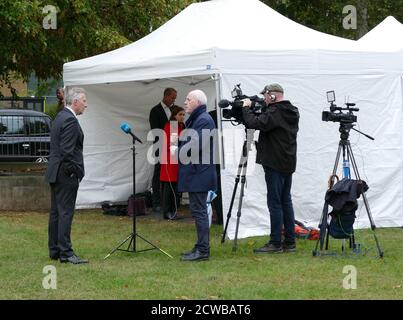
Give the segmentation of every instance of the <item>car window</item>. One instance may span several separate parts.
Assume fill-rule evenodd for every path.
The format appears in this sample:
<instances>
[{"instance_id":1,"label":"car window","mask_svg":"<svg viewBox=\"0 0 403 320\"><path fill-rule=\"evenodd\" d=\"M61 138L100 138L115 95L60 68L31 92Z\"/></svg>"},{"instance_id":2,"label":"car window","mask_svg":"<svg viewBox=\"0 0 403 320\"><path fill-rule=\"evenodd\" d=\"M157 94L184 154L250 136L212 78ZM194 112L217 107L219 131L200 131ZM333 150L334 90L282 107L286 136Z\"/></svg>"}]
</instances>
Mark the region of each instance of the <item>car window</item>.
<instances>
[{"instance_id":1,"label":"car window","mask_svg":"<svg viewBox=\"0 0 403 320\"><path fill-rule=\"evenodd\" d=\"M0 116L0 134L3 135L20 135L24 134L24 121L23 116Z\"/></svg>"},{"instance_id":2,"label":"car window","mask_svg":"<svg viewBox=\"0 0 403 320\"><path fill-rule=\"evenodd\" d=\"M48 119L45 117L29 117L28 119L27 117L28 123L28 133L31 135L46 135L50 133L49 123Z\"/></svg>"}]
</instances>

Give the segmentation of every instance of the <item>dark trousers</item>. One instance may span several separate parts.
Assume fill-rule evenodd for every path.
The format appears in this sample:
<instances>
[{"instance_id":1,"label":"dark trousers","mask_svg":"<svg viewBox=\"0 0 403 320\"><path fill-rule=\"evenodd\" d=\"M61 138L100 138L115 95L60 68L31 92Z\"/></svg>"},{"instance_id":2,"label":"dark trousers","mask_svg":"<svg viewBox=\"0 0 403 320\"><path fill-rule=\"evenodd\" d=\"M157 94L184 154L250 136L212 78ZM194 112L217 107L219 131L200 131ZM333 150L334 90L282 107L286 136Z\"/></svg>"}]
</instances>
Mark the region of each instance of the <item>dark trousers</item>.
<instances>
[{"instance_id":1,"label":"dark trousers","mask_svg":"<svg viewBox=\"0 0 403 320\"><path fill-rule=\"evenodd\" d=\"M177 209L179 206L179 195L177 191L177 183L173 182L161 181L161 206L162 212L164 215L169 214L173 214L173 215L177 213Z\"/></svg>"},{"instance_id":2,"label":"dark trousers","mask_svg":"<svg viewBox=\"0 0 403 320\"><path fill-rule=\"evenodd\" d=\"M207 211L207 192L189 192L189 202L190 208L192 215L195 219L195 223L197 234L197 241L194 247L199 250L201 253L205 253L209 254L210 249L209 242L209 235L210 231L209 226L209 221Z\"/></svg>"},{"instance_id":3,"label":"dark trousers","mask_svg":"<svg viewBox=\"0 0 403 320\"><path fill-rule=\"evenodd\" d=\"M284 225L284 242L288 244L295 244L295 222L294 213L291 196L292 174L281 173L263 165L265 173L265 178L267 186L267 202L270 213L271 231L269 244L280 245L282 240L282 231Z\"/></svg>"},{"instance_id":4,"label":"dark trousers","mask_svg":"<svg viewBox=\"0 0 403 320\"><path fill-rule=\"evenodd\" d=\"M154 166L154 171L152 181L152 206L155 208L160 206L161 204L161 198L160 191L161 193L160 176L160 168L161 166L159 162Z\"/></svg>"},{"instance_id":5,"label":"dark trousers","mask_svg":"<svg viewBox=\"0 0 403 320\"><path fill-rule=\"evenodd\" d=\"M48 240L49 254L52 256L59 256L62 258L66 258L72 256L73 252L71 240L71 227L73 219L76 199L79 184L79 180L75 175L71 177L66 176L63 170L59 170L56 183L50 185L51 187L51 209L49 217L48 232Z\"/></svg>"}]
</instances>

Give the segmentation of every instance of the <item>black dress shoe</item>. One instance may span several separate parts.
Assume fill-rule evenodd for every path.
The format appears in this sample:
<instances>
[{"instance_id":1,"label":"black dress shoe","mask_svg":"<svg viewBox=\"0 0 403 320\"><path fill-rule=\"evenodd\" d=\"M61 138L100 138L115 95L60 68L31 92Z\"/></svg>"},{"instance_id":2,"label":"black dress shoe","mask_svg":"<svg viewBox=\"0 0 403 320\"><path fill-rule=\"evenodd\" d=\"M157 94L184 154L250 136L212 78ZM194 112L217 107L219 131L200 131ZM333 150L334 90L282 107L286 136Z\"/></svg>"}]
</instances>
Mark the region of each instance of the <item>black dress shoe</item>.
<instances>
[{"instance_id":1,"label":"black dress shoe","mask_svg":"<svg viewBox=\"0 0 403 320\"><path fill-rule=\"evenodd\" d=\"M75 255L73 255L67 258L60 258L60 262L63 263L81 264L87 263L90 261L83 259L82 259Z\"/></svg>"},{"instance_id":2,"label":"black dress shoe","mask_svg":"<svg viewBox=\"0 0 403 320\"><path fill-rule=\"evenodd\" d=\"M209 258L209 254L207 253L202 253L198 250L196 250L196 251L188 255L183 255L181 259L181 261L199 261L208 260Z\"/></svg>"},{"instance_id":3,"label":"black dress shoe","mask_svg":"<svg viewBox=\"0 0 403 320\"><path fill-rule=\"evenodd\" d=\"M296 247L295 243L287 244L288 243L283 243L282 248L283 246L283 251L286 252L296 252Z\"/></svg>"},{"instance_id":4,"label":"black dress shoe","mask_svg":"<svg viewBox=\"0 0 403 320\"><path fill-rule=\"evenodd\" d=\"M195 248L191 249L193 250L187 251L182 253L182 256L186 256L194 253L197 249Z\"/></svg>"},{"instance_id":5,"label":"black dress shoe","mask_svg":"<svg viewBox=\"0 0 403 320\"><path fill-rule=\"evenodd\" d=\"M53 260L57 260L61 257L58 255L49 255L50 259Z\"/></svg>"},{"instance_id":6,"label":"black dress shoe","mask_svg":"<svg viewBox=\"0 0 403 320\"><path fill-rule=\"evenodd\" d=\"M283 249L281 245L277 246L273 244L269 243L271 244L267 244L260 248L254 249L254 253L282 253L283 251Z\"/></svg>"}]
</instances>

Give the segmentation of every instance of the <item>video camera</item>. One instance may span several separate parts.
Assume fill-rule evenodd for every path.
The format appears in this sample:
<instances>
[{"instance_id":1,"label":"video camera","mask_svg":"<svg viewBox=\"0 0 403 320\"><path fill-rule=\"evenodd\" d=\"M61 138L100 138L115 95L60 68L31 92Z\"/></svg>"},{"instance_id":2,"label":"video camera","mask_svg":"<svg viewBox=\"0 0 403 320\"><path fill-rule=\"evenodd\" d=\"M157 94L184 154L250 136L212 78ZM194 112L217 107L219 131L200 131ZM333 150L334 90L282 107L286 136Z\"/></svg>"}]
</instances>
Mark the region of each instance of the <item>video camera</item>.
<instances>
[{"instance_id":1,"label":"video camera","mask_svg":"<svg viewBox=\"0 0 403 320\"><path fill-rule=\"evenodd\" d=\"M336 100L334 91L327 91L327 99L330 104L330 111L322 111L322 121L326 121L339 122L345 124L349 124L357 122L357 116L354 115L353 112L357 112L360 110L357 108L350 108L356 105L355 103L346 103L346 108L338 107L334 103ZM347 111L347 113L343 113L342 110Z\"/></svg>"},{"instance_id":2,"label":"video camera","mask_svg":"<svg viewBox=\"0 0 403 320\"><path fill-rule=\"evenodd\" d=\"M226 119L230 119L238 124L244 123L242 111L243 107L243 99L249 99L253 102L250 108L254 114L261 114L262 112L267 106L263 98L259 98L257 95L251 97L244 95L240 87L242 84L237 84L231 92L231 96L235 99L231 101L225 99L221 100L218 104L220 108L224 109L223 112L223 117ZM232 108L226 110L230 105Z\"/></svg>"}]
</instances>

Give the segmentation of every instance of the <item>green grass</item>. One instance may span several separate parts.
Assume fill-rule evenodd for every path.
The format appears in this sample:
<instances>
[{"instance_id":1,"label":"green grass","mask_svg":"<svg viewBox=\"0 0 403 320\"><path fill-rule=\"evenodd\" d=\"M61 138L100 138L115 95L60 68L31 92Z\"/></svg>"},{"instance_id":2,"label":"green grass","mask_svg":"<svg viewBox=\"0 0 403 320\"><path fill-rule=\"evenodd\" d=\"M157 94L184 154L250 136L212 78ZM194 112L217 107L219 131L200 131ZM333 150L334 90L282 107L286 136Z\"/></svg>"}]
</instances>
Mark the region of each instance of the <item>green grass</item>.
<instances>
[{"instance_id":1,"label":"green grass","mask_svg":"<svg viewBox=\"0 0 403 320\"><path fill-rule=\"evenodd\" d=\"M252 248L263 245L268 237L258 237L239 240L237 252L232 251L232 241L227 240L224 244L220 243L222 226L213 225L211 231L211 257L209 261L192 263L180 261L181 252L192 248L195 238L195 230L192 221L166 221L148 217L137 218L137 232L175 257L171 259L157 250L134 253L117 251L106 260L102 259L132 231L132 218L106 216L99 210L86 210L76 212L72 229L73 246L78 255L91 261L86 265L61 264L48 258L47 243L47 214L31 212L21 213L0 213L0 299L193 299L394 299L403 299L403 229L377 229L377 235L385 254L384 259L379 259L371 230L357 231L356 240L369 251L365 254L357 255L352 253L340 255L340 241L331 240L331 248L339 252L338 256L312 257L315 241L298 240L296 253L269 255L255 255ZM57 269L57 290L46 290L42 287L43 269L47 265L54 265ZM346 264L357 267L357 290L347 290L343 288L343 268ZM150 247L144 242L137 238L137 250Z\"/></svg>"}]
</instances>

